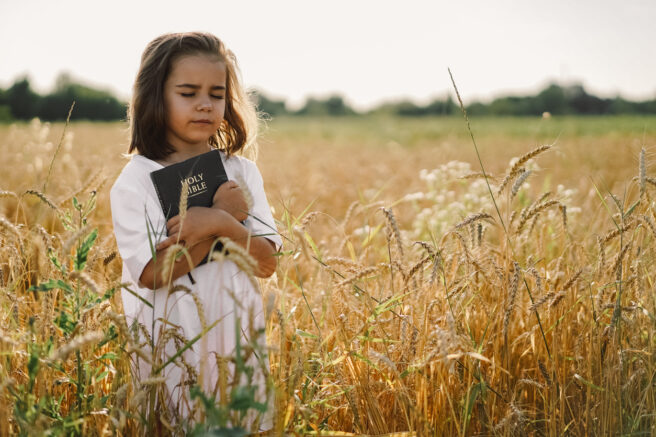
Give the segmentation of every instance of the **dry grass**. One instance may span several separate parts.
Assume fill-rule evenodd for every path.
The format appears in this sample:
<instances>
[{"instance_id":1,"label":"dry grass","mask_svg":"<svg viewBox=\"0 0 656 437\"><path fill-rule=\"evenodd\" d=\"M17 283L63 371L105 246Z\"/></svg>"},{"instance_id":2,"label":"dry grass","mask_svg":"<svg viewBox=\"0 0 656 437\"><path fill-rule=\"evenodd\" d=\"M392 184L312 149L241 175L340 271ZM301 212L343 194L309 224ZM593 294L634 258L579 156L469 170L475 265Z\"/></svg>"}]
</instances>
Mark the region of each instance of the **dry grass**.
<instances>
[{"instance_id":1,"label":"dry grass","mask_svg":"<svg viewBox=\"0 0 656 437\"><path fill-rule=\"evenodd\" d=\"M271 320L268 331L272 380L276 389L275 430L301 434L320 430L370 434L410 431L423 435L600 435L656 432L655 359L656 298L654 294L655 242L653 198L656 194L649 162L656 136L654 131L609 132L581 120L589 131L569 133L565 127L552 150L539 149L558 137L540 123L532 135L474 128L486 171L499 176L498 216L483 180L466 177L479 170L463 125L441 120L415 121L342 120L332 125L314 120L273 122L263 139L259 163L285 244L276 276L263 284ZM132 332L121 315L120 262L112 236L108 197L109 186L124 163L117 155L125 149L124 125L72 124L53 165L46 193L42 191L62 127L35 125L0 129L3 155L0 216L0 435L25 433L144 435L182 432L178 422L161 411L166 380L157 376L135 383L130 376L130 362L140 359L161 365L167 356L154 352L143 332ZM217 392L220 406L228 404L231 383L225 369ZM182 348L186 341L170 329L158 339ZM48 291L28 290L53 278L61 280ZM214 421L195 399L198 421ZM92 240L82 268L80 252ZM49 260L48 252L59 260L59 267ZM199 378L186 368L188 379Z\"/></svg>"}]
</instances>

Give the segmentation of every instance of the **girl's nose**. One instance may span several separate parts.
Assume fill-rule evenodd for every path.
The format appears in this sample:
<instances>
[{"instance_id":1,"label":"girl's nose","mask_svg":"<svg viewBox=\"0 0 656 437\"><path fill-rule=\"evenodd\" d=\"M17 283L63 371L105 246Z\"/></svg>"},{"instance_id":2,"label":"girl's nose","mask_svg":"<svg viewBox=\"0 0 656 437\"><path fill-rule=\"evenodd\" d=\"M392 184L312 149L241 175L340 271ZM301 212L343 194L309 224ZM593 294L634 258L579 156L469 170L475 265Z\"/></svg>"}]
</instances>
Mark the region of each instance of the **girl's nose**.
<instances>
[{"instance_id":1,"label":"girl's nose","mask_svg":"<svg viewBox=\"0 0 656 437\"><path fill-rule=\"evenodd\" d=\"M210 101L208 100L210 99L203 99L197 106L197 110L203 111L207 111L212 109L212 106Z\"/></svg>"}]
</instances>

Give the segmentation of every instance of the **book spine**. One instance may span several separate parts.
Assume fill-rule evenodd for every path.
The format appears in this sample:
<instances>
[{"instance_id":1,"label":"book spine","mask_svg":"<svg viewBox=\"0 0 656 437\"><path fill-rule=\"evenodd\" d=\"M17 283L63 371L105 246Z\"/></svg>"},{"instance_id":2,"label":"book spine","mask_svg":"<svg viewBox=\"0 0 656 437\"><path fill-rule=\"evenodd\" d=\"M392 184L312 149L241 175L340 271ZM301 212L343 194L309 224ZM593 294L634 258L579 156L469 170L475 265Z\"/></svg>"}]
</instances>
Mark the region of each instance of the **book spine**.
<instances>
[{"instance_id":1,"label":"book spine","mask_svg":"<svg viewBox=\"0 0 656 437\"><path fill-rule=\"evenodd\" d=\"M150 176L152 184L153 183L156 193L157 196L161 206L163 214L165 215L166 220L166 216L165 205L158 186L151 172Z\"/></svg>"}]
</instances>

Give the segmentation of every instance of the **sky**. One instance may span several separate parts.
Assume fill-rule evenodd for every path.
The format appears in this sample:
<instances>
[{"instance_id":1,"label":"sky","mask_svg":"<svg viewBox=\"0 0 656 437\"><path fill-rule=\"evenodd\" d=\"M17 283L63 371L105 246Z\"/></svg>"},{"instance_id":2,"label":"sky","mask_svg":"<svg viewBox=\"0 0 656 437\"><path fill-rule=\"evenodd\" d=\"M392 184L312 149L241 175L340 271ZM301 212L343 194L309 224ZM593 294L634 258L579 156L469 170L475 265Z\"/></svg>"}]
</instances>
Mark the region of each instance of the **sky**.
<instances>
[{"instance_id":1,"label":"sky","mask_svg":"<svg viewBox=\"0 0 656 437\"><path fill-rule=\"evenodd\" d=\"M285 99L292 107L299 107L307 96L323 97L340 93L355 109L366 110L385 101L409 99L421 104L453 92L447 68L452 71L465 104L475 100L488 101L499 95L534 93L553 81L563 84L582 83L588 92L607 97L621 96L635 100L656 98L656 0L467 0L407 0L255 1L190 0L128 1L60 0L0 0L0 87L9 87L18 76L27 75L36 91L49 92L59 74L65 71L82 82L112 91L124 100L129 98L142 51L150 40L163 33L196 30L209 31L220 37L237 56L245 85L258 89L273 98Z\"/></svg>"}]
</instances>

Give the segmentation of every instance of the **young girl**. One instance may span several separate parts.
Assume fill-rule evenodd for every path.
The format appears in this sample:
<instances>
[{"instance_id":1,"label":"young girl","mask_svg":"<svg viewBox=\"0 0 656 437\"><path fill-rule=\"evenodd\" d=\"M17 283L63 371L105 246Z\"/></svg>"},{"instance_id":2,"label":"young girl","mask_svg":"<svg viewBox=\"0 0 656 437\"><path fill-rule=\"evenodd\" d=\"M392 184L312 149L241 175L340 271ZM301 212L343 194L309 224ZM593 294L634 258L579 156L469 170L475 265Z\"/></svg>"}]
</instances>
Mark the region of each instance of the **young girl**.
<instances>
[{"instance_id":1,"label":"young girl","mask_svg":"<svg viewBox=\"0 0 656 437\"><path fill-rule=\"evenodd\" d=\"M188 350L156 376L166 376L169 409L184 416L189 413L189 379L202 386L205 395L217 395L220 366L234 356L237 340L243 345L254 339L250 335L265 326L261 296L247 275L231 261L214 262L198 265L208 253L218 237L227 237L245 248L257 262L255 276L269 277L277 266L274 254L281 244L264 191L261 175L253 162L238 155L254 143L257 120L255 110L240 84L235 57L214 35L202 33L163 34L151 42L143 53L129 109L131 136L129 152L136 152L122 171L111 190L111 207L115 236L123 264L122 282L129 284L122 293L125 314L129 323L142 324L155 346L165 352L158 359L162 364L182 347L182 339L190 341L203 332L203 327L219 322ZM166 221L150 176L151 172L212 150L219 149L229 181L221 185L214 196L212 207L190 207L183 220L179 215ZM164 273L167 250L173 244L183 244L191 259L191 265L184 256L174 263L172 272ZM134 375L142 379L149 378L154 367L141 362ZM249 211L246 199L253 197ZM248 195L233 181L239 181ZM159 340L168 338L164 346Z\"/></svg>"}]
</instances>

